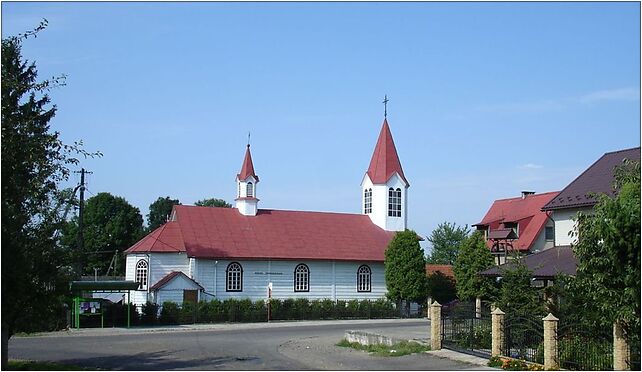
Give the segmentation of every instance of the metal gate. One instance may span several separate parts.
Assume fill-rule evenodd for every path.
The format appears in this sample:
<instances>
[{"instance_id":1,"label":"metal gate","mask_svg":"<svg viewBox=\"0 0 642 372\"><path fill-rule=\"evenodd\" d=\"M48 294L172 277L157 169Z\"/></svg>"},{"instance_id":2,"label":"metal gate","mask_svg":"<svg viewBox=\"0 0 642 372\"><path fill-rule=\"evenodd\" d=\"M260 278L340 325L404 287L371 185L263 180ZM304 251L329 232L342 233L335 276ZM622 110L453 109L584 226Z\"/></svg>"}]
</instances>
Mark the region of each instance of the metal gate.
<instances>
[{"instance_id":1,"label":"metal gate","mask_svg":"<svg viewBox=\"0 0 642 372\"><path fill-rule=\"evenodd\" d=\"M492 338L491 334L492 328L489 309L488 306L482 306L481 314L477 314L474 303L460 303L452 307L442 309L442 347L472 355L489 358L491 353L491 348Z\"/></svg>"},{"instance_id":2,"label":"metal gate","mask_svg":"<svg viewBox=\"0 0 642 372\"><path fill-rule=\"evenodd\" d=\"M543 333L543 323L540 316L525 317L517 316L510 316L505 318L504 327L504 340L501 351L502 355L535 363L543 364L544 360Z\"/></svg>"}]
</instances>

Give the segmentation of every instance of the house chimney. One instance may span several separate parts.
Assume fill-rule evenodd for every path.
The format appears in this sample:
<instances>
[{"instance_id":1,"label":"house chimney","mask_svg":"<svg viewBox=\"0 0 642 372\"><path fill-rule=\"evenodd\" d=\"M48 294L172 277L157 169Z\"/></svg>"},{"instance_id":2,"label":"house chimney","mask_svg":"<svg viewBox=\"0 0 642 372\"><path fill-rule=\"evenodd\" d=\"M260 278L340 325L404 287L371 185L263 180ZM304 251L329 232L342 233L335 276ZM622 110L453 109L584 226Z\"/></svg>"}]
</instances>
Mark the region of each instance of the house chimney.
<instances>
[{"instance_id":1,"label":"house chimney","mask_svg":"<svg viewBox=\"0 0 642 372\"><path fill-rule=\"evenodd\" d=\"M533 191L521 191L521 195L522 199L525 199L527 196L535 194L535 192Z\"/></svg>"}]
</instances>

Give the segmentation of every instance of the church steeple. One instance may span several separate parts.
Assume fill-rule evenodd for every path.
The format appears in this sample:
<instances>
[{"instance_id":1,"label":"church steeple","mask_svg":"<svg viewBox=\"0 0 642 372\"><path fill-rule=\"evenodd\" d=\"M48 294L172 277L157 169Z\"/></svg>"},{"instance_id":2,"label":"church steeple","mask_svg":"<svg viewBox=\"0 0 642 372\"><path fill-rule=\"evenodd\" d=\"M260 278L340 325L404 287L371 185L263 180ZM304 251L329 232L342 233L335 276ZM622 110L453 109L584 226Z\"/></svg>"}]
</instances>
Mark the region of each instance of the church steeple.
<instances>
[{"instance_id":1,"label":"church steeple","mask_svg":"<svg viewBox=\"0 0 642 372\"><path fill-rule=\"evenodd\" d=\"M375 149L373 153L367 173L373 183L386 183L396 172L400 177L408 186L409 184L405 177L397 152L391 132L386 118L383 123Z\"/></svg>"},{"instance_id":2,"label":"church steeple","mask_svg":"<svg viewBox=\"0 0 642 372\"><path fill-rule=\"evenodd\" d=\"M257 185L259 181L259 177L255 173L250 150L250 144L248 143L243 163L240 171L236 178L237 188L236 208L238 209L241 214L248 216L255 216L258 210L257 205L259 200L257 197Z\"/></svg>"},{"instance_id":3,"label":"church steeple","mask_svg":"<svg viewBox=\"0 0 642 372\"><path fill-rule=\"evenodd\" d=\"M385 118L367 171L361 184L362 188L363 213L368 215L375 224L388 231L402 231L406 229L407 221L407 190L410 185L405 176L397 152L387 119Z\"/></svg>"}]
</instances>

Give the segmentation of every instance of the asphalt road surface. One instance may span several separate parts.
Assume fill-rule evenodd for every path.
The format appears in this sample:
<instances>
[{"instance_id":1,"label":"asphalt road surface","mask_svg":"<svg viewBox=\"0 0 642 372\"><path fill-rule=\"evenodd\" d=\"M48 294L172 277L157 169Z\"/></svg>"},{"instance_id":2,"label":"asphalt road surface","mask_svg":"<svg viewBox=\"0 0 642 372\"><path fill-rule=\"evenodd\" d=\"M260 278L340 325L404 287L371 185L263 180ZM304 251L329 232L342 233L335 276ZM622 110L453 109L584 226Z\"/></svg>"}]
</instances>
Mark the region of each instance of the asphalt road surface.
<instances>
[{"instance_id":1,"label":"asphalt road surface","mask_svg":"<svg viewBox=\"0 0 642 372\"><path fill-rule=\"evenodd\" d=\"M362 351L334 346L343 338L346 329L375 329L379 331L389 329L399 333L399 329L416 330L420 327L427 330L425 319L410 323L380 322L352 324L332 324L317 322L310 324L281 326L273 324L265 327L258 325L251 329L232 326L220 329L159 332L145 332L118 334L65 334L42 337L14 337L9 342L9 359L51 361L112 370L318 370L451 370L476 369L474 365L443 359L423 353L399 357L376 357Z\"/></svg>"}]
</instances>

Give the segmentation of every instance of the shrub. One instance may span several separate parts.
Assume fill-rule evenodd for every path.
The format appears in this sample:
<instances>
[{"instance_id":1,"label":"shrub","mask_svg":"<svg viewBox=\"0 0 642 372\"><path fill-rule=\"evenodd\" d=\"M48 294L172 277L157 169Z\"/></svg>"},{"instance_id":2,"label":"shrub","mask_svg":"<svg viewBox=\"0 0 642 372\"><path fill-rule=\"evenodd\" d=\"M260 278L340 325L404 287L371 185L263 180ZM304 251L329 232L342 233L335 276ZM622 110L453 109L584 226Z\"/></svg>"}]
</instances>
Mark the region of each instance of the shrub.
<instances>
[{"instance_id":1,"label":"shrub","mask_svg":"<svg viewBox=\"0 0 642 372\"><path fill-rule=\"evenodd\" d=\"M357 300L351 300L346 303L346 309L345 317L348 318L356 318L360 317L359 314L359 301Z\"/></svg>"},{"instance_id":2,"label":"shrub","mask_svg":"<svg viewBox=\"0 0 642 372\"><path fill-rule=\"evenodd\" d=\"M501 367L503 364L503 360L498 356L492 356L487 364L490 367Z\"/></svg>"},{"instance_id":3,"label":"shrub","mask_svg":"<svg viewBox=\"0 0 642 372\"><path fill-rule=\"evenodd\" d=\"M197 314L196 312L197 308L197 304L190 302L183 302L180 308L179 317L179 324L191 324L196 323L197 319Z\"/></svg>"},{"instance_id":4,"label":"shrub","mask_svg":"<svg viewBox=\"0 0 642 372\"><path fill-rule=\"evenodd\" d=\"M178 324L179 317L180 313L180 309L176 303L167 301L162 304L161 313L160 312L159 322L162 324Z\"/></svg>"},{"instance_id":5,"label":"shrub","mask_svg":"<svg viewBox=\"0 0 642 372\"><path fill-rule=\"evenodd\" d=\"M142 307L141 323L145 325L153 325L157 323L158 319L158 310L159 306L157 304L147 301Z\"/></svg>"},{"instance_id":6,"label":"shrub","mask_svg":"<svg viewBox=\"0 0 642 372\"><path fill-rule=\"evenodd\" d=\"M292 312L293 318L301 320L306 319L310 319L309 316L310 304L308 298L297 298L294 302Z\"/></svg>"}]
</instances>

